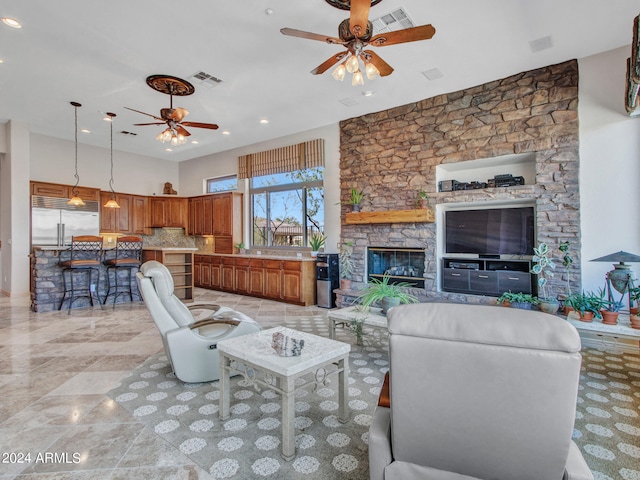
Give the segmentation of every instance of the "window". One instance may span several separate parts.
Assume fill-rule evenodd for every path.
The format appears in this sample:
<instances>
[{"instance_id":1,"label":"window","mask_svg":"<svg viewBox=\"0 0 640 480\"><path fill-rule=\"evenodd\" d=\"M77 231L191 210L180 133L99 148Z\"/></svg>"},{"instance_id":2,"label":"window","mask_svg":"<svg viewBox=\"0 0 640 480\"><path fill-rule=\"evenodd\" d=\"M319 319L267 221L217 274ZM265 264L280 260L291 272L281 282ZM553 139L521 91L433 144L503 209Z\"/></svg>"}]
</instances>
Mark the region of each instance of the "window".
<instances>
[{"instance_id":1,"label":"window","mask_svg":"<svg viewBox=\"0 0 640 480\"><path fill-rule=\"evenodd\" d=\"M314 232L324 232L324 206L323 167L315 167L289 172L253 177L251 181L252 223L252 245L260 246L304 247L308 245L308 240Z\"/></svg>"},{"instance_id":2,"label":"window","mask_svg":"<svg viewBox=\"0 0 640 480\"><path fill-rule=\"evenodd\" d=\"M237 190L238 184L237 175L230 175L207 179L207 185L206 193L213 193L229 191Z\"/></svg>"}]
</instances>

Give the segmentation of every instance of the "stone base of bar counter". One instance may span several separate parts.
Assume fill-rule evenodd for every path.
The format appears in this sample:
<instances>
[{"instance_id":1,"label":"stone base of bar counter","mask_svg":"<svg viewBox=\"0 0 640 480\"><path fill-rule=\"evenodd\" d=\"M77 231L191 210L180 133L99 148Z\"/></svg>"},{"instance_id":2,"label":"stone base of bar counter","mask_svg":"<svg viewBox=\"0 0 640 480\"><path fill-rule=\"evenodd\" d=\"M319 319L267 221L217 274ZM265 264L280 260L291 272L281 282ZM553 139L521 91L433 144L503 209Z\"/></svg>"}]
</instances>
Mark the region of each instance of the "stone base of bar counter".
<instances>
[{"instance_id":1,"label":"stone base of bar counter","mask_svg":"<svg viewBox=\"0 0 640 480\"><path fill-rule=\"evenodd\" d=\"M31 259L31 310L35 312L47 312L59 309L64 292L63 269L59 266L60 256L67 248L41 248L35 247L32 252ZM107 266L99 265L100 277L95 296L102 302L108 290L107 275ZM87 288L88 275L78 272L74 272L74 285L80 288ZM133 302L140 301L139 291L135 279L135 269L132 269L131 275L133 298ZM90 307L90 298L79 298L73 302L72 309L77 309ZM132 302L127 292L117 296L115 304L128 303ZM127 280L127 270L119 270L118 275L118 283L122 286ZM105 307L113 306L113 293L108 299ZM69 300L65 300L63 309L67 309ZM114 270L109 273L113 279ZM93 276L95 282L95 272Z\"/></svg>"}]
</instances>

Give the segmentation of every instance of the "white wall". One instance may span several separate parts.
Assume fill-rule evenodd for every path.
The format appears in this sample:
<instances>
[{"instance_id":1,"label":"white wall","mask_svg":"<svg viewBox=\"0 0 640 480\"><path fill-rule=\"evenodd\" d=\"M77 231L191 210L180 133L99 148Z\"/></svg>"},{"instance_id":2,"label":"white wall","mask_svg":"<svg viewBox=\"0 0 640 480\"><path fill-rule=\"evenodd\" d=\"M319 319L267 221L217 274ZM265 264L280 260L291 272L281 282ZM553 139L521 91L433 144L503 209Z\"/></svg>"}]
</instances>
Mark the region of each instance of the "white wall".
<instances>
[{"instance_id":1,"label":"white wall","mask_svg":"<svg viewBox=\"0 0 640 480\"><path fill-rule=\"evenodd\" d=\"M114 166L114 190L118 192L146 195L162 194L165 182L171 182L175 189L179 182L178 163L114 150L113 156ZM74 165L75 159L74 142L31 133L31 180L65 184L75 184ZM80 178L80 185L108 190L110 175L110 150L78 143L78 171ZM185 195L180 190L179 195Z\"/></svg>"},{"instance_id":2,"label":"white wall","mask_svg":"<svg viewBox=\"0 0 640 480\"><path fill-rule=\"evenodd\" d=\"M179 194L188 196L204 194L204 179L238 173L238 157L244 155L295 144L318 138L325 139L325 178L324 182L325 192L325 233L328 237L325 248L327 252L336 253L340 232L340 206L336 204L340 201L340 172L339 168L340 150L339 125L335 124L235 149L182 162L179 166L180 187ZM245 201L245 218L248 214L249 208L248 201ZM250 224L247 217L246 225Z\"/></svg>"},{"instance_id":3,"label":"white wall","mask_svg":"<svg viewBox=\"0 0 640 480\"><path fill-rule=\"evenodd\" d=\"M626 66L626 59L632 51L628 46L579 60L579 74L580 176L583 289L594 290L604 286L605 274L613 268L610 263L593 262L589 260L622 250L640 256L640 117L632 118L626 114L624 106ZM637 277L640 270L640 264L633 264Z\"/></svg>"}]
</instances>

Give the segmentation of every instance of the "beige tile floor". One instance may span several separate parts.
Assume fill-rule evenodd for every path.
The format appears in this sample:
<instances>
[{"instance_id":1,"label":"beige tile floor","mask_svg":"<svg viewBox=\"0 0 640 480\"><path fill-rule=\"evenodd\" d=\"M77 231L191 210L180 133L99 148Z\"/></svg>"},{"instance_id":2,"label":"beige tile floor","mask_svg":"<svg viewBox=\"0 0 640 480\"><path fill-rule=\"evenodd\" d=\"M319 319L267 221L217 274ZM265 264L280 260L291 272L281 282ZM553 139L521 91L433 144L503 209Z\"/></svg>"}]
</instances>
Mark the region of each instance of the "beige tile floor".
<instances>
[{"instance_id":1,"label":"beige tile floor","mask_svg":"<svg viewBox=\"0 0 640 480\"><path fill-rule=\"evenodd\" d=\"M69 316L66 311L36 314L30 311L28 299L0 297L0 479L94 480L113 479L209 479L210 475L143 425L106 395L123 377L153 354L162 350L161 339L144 305L140 302L112 307L73 310ZM294 306L276 302L205 290L196 289L196 299L216 302L243 312L254 318L265 327L279 325L285 318L326 314L326 309ZM28 453L32 463L20 463ZM47 455L57 454L53 461L47 461Z\"/></svg>"}]
</instances>

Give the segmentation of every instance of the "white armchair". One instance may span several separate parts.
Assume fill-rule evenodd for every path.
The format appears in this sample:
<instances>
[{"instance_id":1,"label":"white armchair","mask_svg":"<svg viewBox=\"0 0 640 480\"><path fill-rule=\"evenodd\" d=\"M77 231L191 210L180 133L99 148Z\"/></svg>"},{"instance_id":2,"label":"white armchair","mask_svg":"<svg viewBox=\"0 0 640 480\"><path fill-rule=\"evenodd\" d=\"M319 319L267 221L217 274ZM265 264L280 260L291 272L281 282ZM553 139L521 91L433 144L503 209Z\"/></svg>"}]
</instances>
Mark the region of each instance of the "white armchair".
<instances>
[{"instance_id":1,"label":"white armchair","mask_svg":"<svg viewBox=\"0 0 640 480\"><path fill-rule=\"evenodd\" d=\"M458 304L424 303L394 307L388 313L390 372L387 396L384 388L369 431L370 480L407 480L420 479L449 480L593 480L593 476L576 444L571 439L574 423L581 362L579 335L573 326L560 318L540 312L501 307Z\"/></svg>"},{"instance_id":2,"label":"white armchair","mask_svg":"<svg viewBox=\"0 0 640 480\"><path fill-rule=\"evenodd\" d=\"M144 301L161 335L166 354L170 361L175 375L181 380L188 383L214 381L219 379L219 369L217 341L238 336L261 330L259 324L245 314L214 304L196 304L187 306L175 296L173 279L168 269L162 264L156 261L149 261L142 265L136 275L137 282Z\"/></svg>"}]
</instances>

